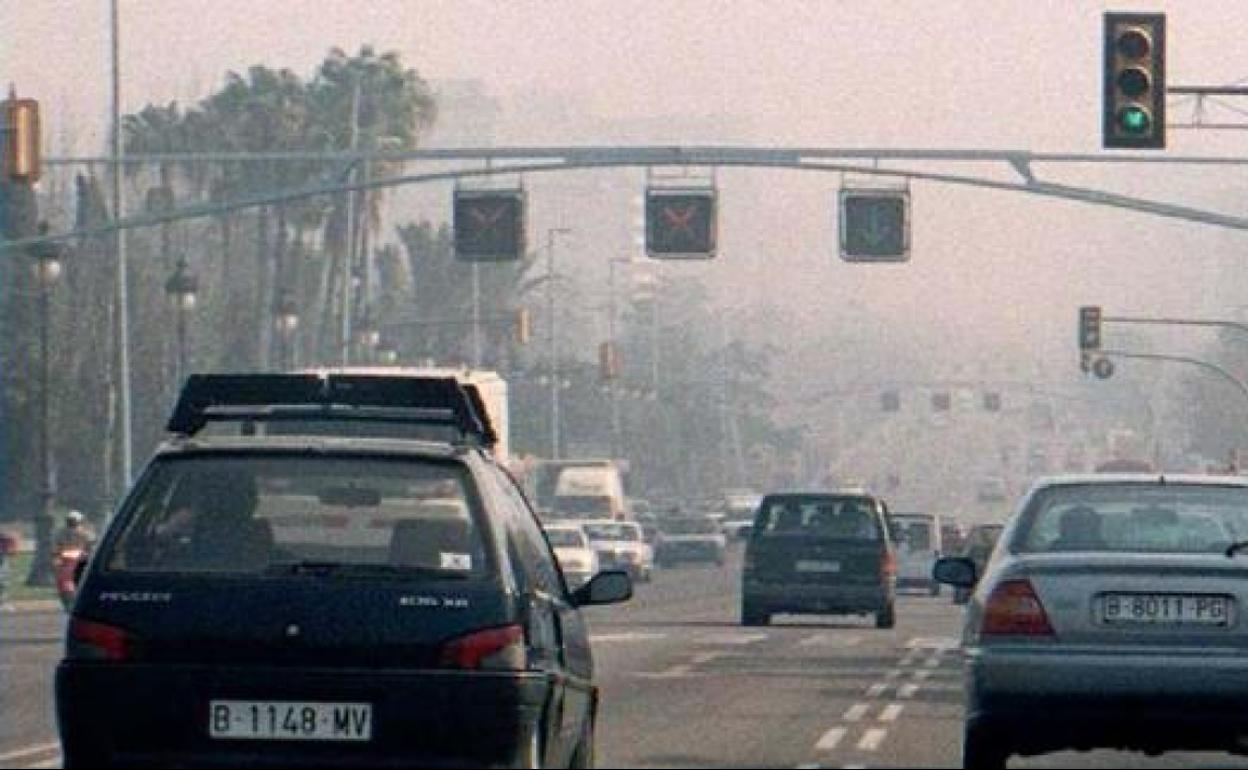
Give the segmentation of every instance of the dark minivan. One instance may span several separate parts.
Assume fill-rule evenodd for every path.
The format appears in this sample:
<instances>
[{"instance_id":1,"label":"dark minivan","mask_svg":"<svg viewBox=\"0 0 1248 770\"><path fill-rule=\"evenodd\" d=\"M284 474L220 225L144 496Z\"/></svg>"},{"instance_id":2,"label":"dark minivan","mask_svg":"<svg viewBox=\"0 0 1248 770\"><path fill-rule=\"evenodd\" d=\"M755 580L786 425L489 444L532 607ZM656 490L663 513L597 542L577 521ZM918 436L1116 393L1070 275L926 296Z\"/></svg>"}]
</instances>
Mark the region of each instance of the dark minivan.
<instances>
[{"instance_id":1,"label":"dark minivan","mask_svg":"<svg viewBox=\"0 0 1248 770\"><path fill-rule=\"evenodd\" d=\"M869 495L826 493L788 493L767 495L760 504L746 547L742 583L742 623L747 626L767 625L774 614L873 614L878 628L891 628L895 625L896 557L886 521L887 510L883 502Z\"/></svg>"},{"instance_id":2,"label":"dark minivan","mask_svg":"<svg viewBox=\"0 0 1248 770\"><path fill-rule=\"evenodd\" d=\"M246 429L242 435L195 436L193 429L158 450L114 518L85 574L68 623L66 654L56 675L56 707L66 767L133 766L477 766L591 766L598 698L587 634L578 606L624 600L632 588L624 573L605 573L571 593L529 504L487 450L461 443L359 436L305 435L292 423L275 421L298 399L286 393L256 414L282 430ZM325 401L333 403L335 419L380 415L357 404L360 393L336 392L327 384Z\"/></svg>"}]
</instances>

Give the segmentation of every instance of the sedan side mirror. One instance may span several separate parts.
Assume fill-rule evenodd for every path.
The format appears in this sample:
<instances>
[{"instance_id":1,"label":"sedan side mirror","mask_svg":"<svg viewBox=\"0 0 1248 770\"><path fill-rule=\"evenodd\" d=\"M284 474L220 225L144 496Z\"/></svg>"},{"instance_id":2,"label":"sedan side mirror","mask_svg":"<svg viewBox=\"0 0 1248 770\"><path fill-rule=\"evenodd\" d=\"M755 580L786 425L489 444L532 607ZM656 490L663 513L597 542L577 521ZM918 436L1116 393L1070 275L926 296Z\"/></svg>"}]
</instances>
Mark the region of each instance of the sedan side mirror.
<instances>
[{"instance_id":1,"label":"sedan side mirror","mask_svg":"<svg viewBox=\"0 0 1248 770\"><path fill-rule=\"evenodd\" d=\"M970 559L963 557L944 557L937 560L933 569L933 577L937 582L954 586L960 588L970 588L974 586L977 580L977 569L975 563Z\"/></svg>"},{"instance_id":2,"label":"sedan side mirror","mask_svg":"<svg viewBox=\"0 0 1248 770\"><path fill-rule=\"evenodd\" d=\"M632 598L633 592L632 581L627 572L614 570L609 570L598 573L588 582L572 593L572 602L576 607L595 605L611 604L625 601Z\"/></svg>"}]
</instances>

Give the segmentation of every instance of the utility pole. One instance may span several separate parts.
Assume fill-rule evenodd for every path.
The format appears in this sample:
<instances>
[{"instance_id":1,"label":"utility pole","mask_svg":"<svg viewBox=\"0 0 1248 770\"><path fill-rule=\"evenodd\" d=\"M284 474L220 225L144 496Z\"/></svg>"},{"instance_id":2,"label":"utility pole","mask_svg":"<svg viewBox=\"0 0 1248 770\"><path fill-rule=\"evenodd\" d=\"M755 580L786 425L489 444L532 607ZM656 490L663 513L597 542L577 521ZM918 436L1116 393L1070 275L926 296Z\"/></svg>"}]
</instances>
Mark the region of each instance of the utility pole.
<instances>
[{"instance_id":1,"label":"utility pole","mask_svg":"<svg viewBox=\"0 0 1248 770\"><path fill-rule=\"evenodd\" d=\"M117 257L116 309L120 395L119 403L122 451L122 488L128 488L133 478L133 468L131 382L129 357L128 312L128 271L125 230L118 228L115 232L115 249ZM121 122L120 39L119 0L111 0L111 29L112 67L111 90L113 155L112 173L113 217L115 222L123 221L125 217L123 190L123 175L124 139Z\"/></svg>"},{"instance_id":2,"label":"utility pole","mask_svg":"<svg viewBox=\"0 0 1248 770\"><path fill-rule=\"evenodd\" d=\"M349 189L346 194L345 229L342 281L340 342L340 361L343 366L349 365L352 340L352 307L351 296L353 289L354 266L355 228L355 192ZM353 83L349 148L353 154L357 149L358 141L360 101L360 84L358 74ZM347 185L353 184L355 173L355 159L351 160L352 165L348 171Z\"/></svg>"},{"instance_id":3,"label":"utility pole","mask_svg":"<svg viewBox=\"0 0 1248 770\"><path fill-rule=\"evenodd\" d=\"M547 264L546 279L548 326L548 346L551 418L550 457L554 459L560 459L560 390L562 386L558 363L558 353L556 324L554 238L556 234L568 234L572 232L570 228L548 228L547 233Z\"/></svg>"}]
</instances>

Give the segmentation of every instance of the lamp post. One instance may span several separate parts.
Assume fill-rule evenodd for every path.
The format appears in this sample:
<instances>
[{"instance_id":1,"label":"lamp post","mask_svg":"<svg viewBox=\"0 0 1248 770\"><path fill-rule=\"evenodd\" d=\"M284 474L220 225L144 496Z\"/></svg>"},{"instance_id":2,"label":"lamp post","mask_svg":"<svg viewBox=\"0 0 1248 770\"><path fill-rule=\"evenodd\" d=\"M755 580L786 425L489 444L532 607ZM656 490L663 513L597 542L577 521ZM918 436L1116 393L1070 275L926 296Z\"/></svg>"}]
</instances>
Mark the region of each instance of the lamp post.
<instances>
[{"instance_id":1,"label":"lamp post","mask_svg":"<svg viewBox=\"0 0 1248 770\"><path fill-rule=\"evenodd\" d=\"M179 385L187 374L188 345L186 317L197 305L198 279L188 271L185 257L179 259L175 270L166 283L165 287L166 293L174 307L176 320L177 354L174 382Z\"/></svg>"},{"instance_id":2,"label":"lamp post","mask_svg":"<svg viewBox=\"0 0 1248 770\"><path fill-rule=\"evenodd\" d=\"M35 517L36 551L25 583L30 586L46 586L52 584L51 543L54 526L52 511L52 503L55 492L52 471L50 435L50 396L49 392L50 372L49 340L50 334L50 295L62 271L63 248L59 244L45 243L32 248L38 293L38 307L40 322L39 348L40 346L39 457L40 504ZM40 233L44 235L48 230L46 223L40 223Z\"/></svg>"},{"instance_id":3,"label":"lamp post","mask_svg":"<svg viewBox=\"0 0 1248 770\"><path fill-rule=\"evenodd\" d=\"M550 374L551 427L550 450L550 459L560 459L560 384L561 378L559 374L555 308L555 272L554 249L555 235L567 235L573 231L569 228L548 228L547 233L547 268L546 281L548 320L548 351Z\"/></svg>"},{"instance_id":4,"label":"lamp post","mask_svg":"<svg viewBox=\"0 0 1248 770\"><path fill-rule=\"evenodd\" d=\"M298 312L298 306L287 290L283 290L274 306L274 322L275 328L278 333L279 349L278 365L283 370L291 370L296 366L294 336L298 329L300 318Z\"/></svg>"}]
</instances>

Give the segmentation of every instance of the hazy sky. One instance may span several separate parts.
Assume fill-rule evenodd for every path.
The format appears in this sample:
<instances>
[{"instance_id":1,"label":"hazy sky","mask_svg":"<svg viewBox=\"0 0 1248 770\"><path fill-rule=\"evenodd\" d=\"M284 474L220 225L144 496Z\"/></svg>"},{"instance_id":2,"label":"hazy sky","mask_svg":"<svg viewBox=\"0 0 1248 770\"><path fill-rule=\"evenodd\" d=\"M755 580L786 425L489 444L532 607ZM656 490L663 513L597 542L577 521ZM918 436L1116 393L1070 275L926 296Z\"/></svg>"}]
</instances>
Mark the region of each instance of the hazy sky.
<instances>
[{"instance_id":1,"label":"hazy sky","mask_svg":"<svg viewBox=\"0 0 1248 770\"><path fill-rule=\"evenodd\" d=\"M309 74L329 47L396 49L429 80L473 79L508 107L565 93L570 112L554 126L502 124L508 139L541 145L552 136L595 144L594 126L672 116L739 116L717 140L764 145L999 148L1099 153L1101 13L1106 10L1165 10L1169 17L1169 76L1171 84L1225 84L1248 77L1248 4L1240 0L1132 4L1046 0L783 2L580 0L561 2L246 0L122 0L124 108L174 99L191 103L213 87L225 71L262 63ZM823 332L853 321L855 312L907 320L905 327L881 330L886 339L934 336L964 363L1022 353L1071 368L1076 305L1093 302L1119 312L1237 314L1248 298L1233 287L1246 251L1244 234L1037 197L915 183L913 261L902 268L851 267L837 261L833 203L839 177L738 170L721 175L723 262L697 269L773 297ZM109 74L107 0L0 0L0 77L43 101L50 130L69 122L87 151L103 145ZM1042 177L1241 213L1245 208L1245 171L1117 165L1039 170ZM1167 154L1243 154L1248 132L1175 131ZM653 141L707 142L709 137L674 127ZM535 214L535 233L558 216Z\"/></svg>"}]
</instances>

